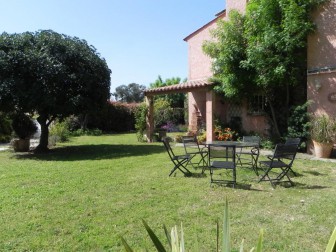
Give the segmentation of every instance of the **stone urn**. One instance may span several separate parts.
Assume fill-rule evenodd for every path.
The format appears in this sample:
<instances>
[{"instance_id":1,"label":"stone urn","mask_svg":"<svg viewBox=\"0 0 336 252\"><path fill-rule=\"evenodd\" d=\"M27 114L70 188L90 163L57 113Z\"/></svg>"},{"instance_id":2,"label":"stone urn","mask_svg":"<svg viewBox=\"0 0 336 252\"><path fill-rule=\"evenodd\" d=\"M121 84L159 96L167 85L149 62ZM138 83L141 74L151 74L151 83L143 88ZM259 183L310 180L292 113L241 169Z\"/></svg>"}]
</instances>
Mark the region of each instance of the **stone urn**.
<instances>
[{"instance_id":1,"label":"stone urn","mask_svg":"<svg viewBox=\"0 0 336 252\"><path fill-rule=\"evenodd\" d=\"M323 143L317 142L313 140L313 141L315 156L319 158L329 158L333 149L333 143Z\"/></svg>"},{"instance_id":2,"label":"stone urn","mask_svg":"<svg viewBox=\"0 0 336 252\"><path fill-rule=\"evenodd\" d=\"M30 148L30 140L29 138L27 139L14 139L12 143L14 151L17 152L28 152Z\"/></svg>"}]
</instances>

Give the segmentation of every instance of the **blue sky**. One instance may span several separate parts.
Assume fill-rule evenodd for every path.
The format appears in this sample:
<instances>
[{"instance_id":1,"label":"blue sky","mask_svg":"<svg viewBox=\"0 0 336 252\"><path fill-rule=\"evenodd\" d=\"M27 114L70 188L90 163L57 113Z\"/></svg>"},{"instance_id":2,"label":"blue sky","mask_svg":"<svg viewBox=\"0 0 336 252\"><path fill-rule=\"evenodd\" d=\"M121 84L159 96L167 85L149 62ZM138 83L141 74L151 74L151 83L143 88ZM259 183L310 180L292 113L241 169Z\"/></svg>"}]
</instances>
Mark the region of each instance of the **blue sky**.
<instances>
[{"instance_id":1,"label":"blue sky","mask_svg":"<svg viewBox=\"0 0 336 252\"><path fill-rule=\"evenodd\" d=\"M126 85L133 82L147 86L161 75L163 79L174 77L186 78L188 69L187 62L187 44L182 40L188 35L213 19L217 13L225 8L225 0L84 0L0 0L0 32L17 33L28 31L35 31L43 29L50 29L71 36L75 36L85 40L96 48L99 53L105 58L109 67L112 71L111 80L111 93L117 86Z\"/></svg>"}]
</instances>

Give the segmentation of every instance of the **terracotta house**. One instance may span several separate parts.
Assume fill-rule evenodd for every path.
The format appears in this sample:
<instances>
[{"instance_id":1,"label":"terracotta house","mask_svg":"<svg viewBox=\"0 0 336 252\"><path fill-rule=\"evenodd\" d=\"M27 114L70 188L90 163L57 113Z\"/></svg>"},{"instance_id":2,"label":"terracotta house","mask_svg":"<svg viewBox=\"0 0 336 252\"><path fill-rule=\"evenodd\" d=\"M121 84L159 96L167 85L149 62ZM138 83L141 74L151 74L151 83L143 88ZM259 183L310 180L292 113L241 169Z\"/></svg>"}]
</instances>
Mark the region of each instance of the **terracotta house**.
<instances>
[{"instance_id":1,"label":"terracotta house","mask_svg":"<svg viewBox=\"0 0 336 252\"><path fill-rule=\"evenodd\" d=\"M208 79L212 76L211 63L211 59L202 52L202 45L205 40L211 40L210 31L215 28L219 19L227 20L227 15L232 9L236 9L243 13L245 10L248 0L226 0L226 10L218 13L214 19L189 35L184 40L188 45L188 82L176 85L147 90L145 94L150 108L147 120L147 132L148 140L152 141L151 137L153 133L153 96L158 94L182 92L188 94L189 130L193 131L197 131L201 124L205 124L207 131L207 140L214 140L214 119L218 118L223 122L229 124L240 125L242 130L246 132L253 132L263 135L267 135L269 131L270 127L268 120L263 111L264 101L262 96L254 95L242 101L242 104L238 105L229 102L215 94L212 89L213 85ZM336 4L336 0L332 0L331 2L317 10L313 15L317 25L317 32L312 36L308 38L308 70L307 74L308 82L307 87L308 99L315 101L309 110L312 112L324 112L330 115L336 116Z\"/></svg>"}]
</instances>

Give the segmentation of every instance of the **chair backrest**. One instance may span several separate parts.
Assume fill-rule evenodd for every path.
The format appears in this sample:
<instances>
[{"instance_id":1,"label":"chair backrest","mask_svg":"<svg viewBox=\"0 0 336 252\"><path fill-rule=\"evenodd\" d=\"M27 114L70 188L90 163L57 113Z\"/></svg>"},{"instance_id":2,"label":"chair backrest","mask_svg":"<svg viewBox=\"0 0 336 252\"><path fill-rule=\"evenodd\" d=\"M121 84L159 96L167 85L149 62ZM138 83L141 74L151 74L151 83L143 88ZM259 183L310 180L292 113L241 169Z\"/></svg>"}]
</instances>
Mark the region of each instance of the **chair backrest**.
<instances>
[{"instance_id":1,"label":"chair backrest","mask_svg":"<svg viewBox=\"0 0 336 252\"><path fill-rule=\"evenodd\" d=\"M200 148L198 143L197 140L196 136L183 136L182 139L185 151L187 154L192 152L199 151L200 151Z\"/></svg>"},{"instance_id":2,"label":"chair backrest","mask_svg":"<svg viewBox=\"0 0 336 252\"><path fill-rule=\"evenodd\" d=\"M298 147L301 141L301 139L299 138L287 138L285 144L287 145L296 144Z\"/></svg>"},{"instance_id":3,"label":"chair backrest","mask_svg":"<svg viewBox=\"0 0 336 252\"><path fill-rule=\"evenodd\" d=\"M225 146L215 145L209 145L208 148L208 153L210 162L212 158L213 159L225 159L225 161L230 161L235 163L236 153L236 146L232 145Z\"/></svg>"},{"instance_id":4,"label":"chair backrest","mask_svg":"<svg viewBox=\"0 0 336 252\"><path fill-rule=\"evenodd\" d=\"M260 145L261 140L259 136L243 136L243 142L248 142L257 143L258 145L259 147Z\"/></svg>"},{"instance_id":5,"label":"chair backrest","mask_svg":"<svg viewBox=\"0 0 336 252\"><path fill-rule=\"evenodd\" d=\"M275 148L275 150L273 156L274 159L279 159L283 158L291 160L291 164L294 160L297 152L297 145L295 144L277 144Z\"/></svg>"},{"instance_id":6,"label":"chair backrest","mask_svg":"<svg viewBox=\"0 0 336 252\"><path fill-rule=\"evenodd\" d=\"M170 145L169 138L165 137L162 140L166 150L171 160L173 160L175 156L175 155Z\"/></svg>"}]
</instances>

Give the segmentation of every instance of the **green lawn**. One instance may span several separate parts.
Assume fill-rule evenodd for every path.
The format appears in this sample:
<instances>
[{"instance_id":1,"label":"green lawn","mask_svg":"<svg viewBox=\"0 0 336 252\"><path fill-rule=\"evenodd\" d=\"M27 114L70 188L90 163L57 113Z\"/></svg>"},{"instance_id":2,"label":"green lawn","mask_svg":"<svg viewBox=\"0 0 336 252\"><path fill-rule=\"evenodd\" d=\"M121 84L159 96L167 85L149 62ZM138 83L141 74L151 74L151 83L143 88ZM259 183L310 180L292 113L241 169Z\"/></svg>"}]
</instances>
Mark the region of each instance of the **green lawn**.
<instances>
[{"instance_id":1,"label":"green lawn","mask_svg":"<svg viewBox=\"0 0 336 252\"><path fill-rule=\"evenodd\" d=\"M243 238L246 248L251 248L256 245L260 229L264 229L264 251L323 251L336 224L336 163L297 159L294 164L294 170L300 175L292 178L297 186L289 188L279 186L274 190L268 182L257 183L257 178L252 170L238 167L238 188L234 189L226 187L210 187L208 171L206 176L183 177L180 173L168 178L172 165L161 143L137 143L135 134L89 136L74 138L68 143L58 145L52 152L45 155L17 154L11 151L0 151L0 251L123 251L119 235L123 236L135 251L154 250L140 219L145 219L160 237L165 238L162 223L169 227L183 223L186 251L216 251L216 220L222 222L225 199L229 201L232 246L237 252ZM182 151L181 147L176 147L178 151Z\"/></svg>"}]
</instances>

